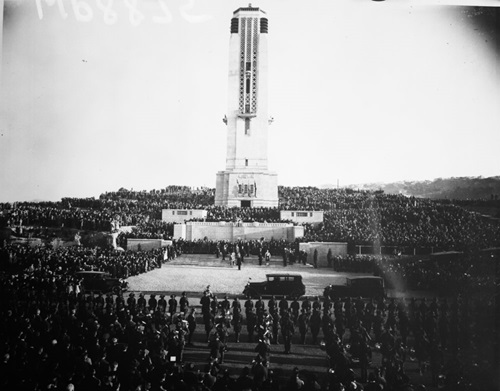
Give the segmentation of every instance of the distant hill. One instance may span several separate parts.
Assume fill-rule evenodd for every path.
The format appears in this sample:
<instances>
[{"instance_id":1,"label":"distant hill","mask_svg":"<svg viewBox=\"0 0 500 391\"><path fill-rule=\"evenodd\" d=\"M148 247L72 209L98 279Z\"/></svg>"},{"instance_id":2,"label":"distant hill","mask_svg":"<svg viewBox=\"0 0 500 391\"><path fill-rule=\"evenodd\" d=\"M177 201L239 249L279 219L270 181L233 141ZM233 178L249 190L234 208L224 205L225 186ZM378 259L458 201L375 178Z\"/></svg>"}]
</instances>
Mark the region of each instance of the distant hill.
<instances>
[{"instance_id":1,"label":"distant hill","mask_svg":"<svg viewBox=\"0 0 500 391\"><path fill-rule=\"evenodd\" d=\"M390 183L376 183L353 185L346 186L350 188L362 190L382 190L387 194L402 194L421 198L440 199L455 199L459 200L474 199L486 199L488 200L500 198L500 176L486 178L478 177L437 178L438 179L423 181L406 181Z\"/></svg>"}]
</instances>

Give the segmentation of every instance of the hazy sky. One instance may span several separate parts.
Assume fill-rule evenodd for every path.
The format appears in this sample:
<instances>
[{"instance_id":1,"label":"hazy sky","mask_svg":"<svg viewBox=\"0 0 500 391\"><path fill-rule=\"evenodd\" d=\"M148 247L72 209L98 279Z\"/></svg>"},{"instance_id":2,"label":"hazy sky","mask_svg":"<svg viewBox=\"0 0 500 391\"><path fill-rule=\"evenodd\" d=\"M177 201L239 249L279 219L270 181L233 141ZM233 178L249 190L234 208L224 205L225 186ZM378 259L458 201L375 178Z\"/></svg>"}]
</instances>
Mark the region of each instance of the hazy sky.
<instances>
[{"instance_id":1,"label":"hazy sky","mask_svg":"<svg viewBox=\"0 0 500 391\"><path fill-rule=\"evenodd\" d=\"M233 10L249 2L231 0L5 0L4 14L0 110L0 201L29 200L57 200L65 196L89 197L122 187L148 190L174 184L215 187L215 172L225 169L226 129L222 120L227 109L227 83L229 28ZM499 43L500 8L475 8L449 5L478 3L462 1L395 1L375 2L368 0L253 1L267 12L269 19L269 111L275 120L270 128L269 168L277 172L279 185L318 185L340 181L340 185L368 182L430 179L455 176L491 176L500 174L500 58Z\"/></svg>"}]
</instances>

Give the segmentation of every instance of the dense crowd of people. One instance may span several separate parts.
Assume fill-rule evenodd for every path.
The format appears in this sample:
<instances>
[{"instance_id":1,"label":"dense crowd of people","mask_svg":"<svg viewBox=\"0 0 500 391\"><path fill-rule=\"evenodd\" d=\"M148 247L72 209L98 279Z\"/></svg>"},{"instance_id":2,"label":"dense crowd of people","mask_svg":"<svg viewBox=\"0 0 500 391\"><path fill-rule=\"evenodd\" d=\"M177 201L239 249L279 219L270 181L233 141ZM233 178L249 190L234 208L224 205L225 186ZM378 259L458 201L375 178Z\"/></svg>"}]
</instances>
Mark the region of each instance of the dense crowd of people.
<instances>
[{"instance_id":1,"label":"dense crowd of people","mask_svg":"<svg viewBox=\"0 0 500 391\"><path fill-rule=\"evenodd\" d=\"M60 202L0 204L0 222L3 226L14 227L26 226L64 227L82 230L109 231L118 226L134 226L133 230L125 235L131 238L151 238L172 239L174 226L161 221L161 209L169 208L203 209L207 211L206 221L280 222L280 210L324 210L324 223L317 225L305 225L304 241L335 241L346 242L351 245L398 246L433 249L459 250L500 246L500 223L469 211L448 201L439 202L400 195L389 195L382 192L356 191L349 189L320 189L312 187L279 187L279 208L230 208L213 205L214 189L203 188L195 190L180 186L171 186L165 189L147 192L122 189L102 194L99 199L87 198L65 198Z\"/></svg>"},{"instance_id":2,"label":"dense crowd of people","mask_svg":"<svg viewBox=\"0 0 500 391\"><path fill-rule=\"evenodd\" d=\"M430 370L433 385L449 390L493 390L495 381L495 354L498 350L495 319L495 290L498 273L491 259L481 258L476 250L500 246L500 223L461 208L468 203L429 200L375 192L307 187L279 187L279 208L229 208L214 206L214 189L170 186L164 189L147 192L122 189L102 194L99 198L65 198L58 202L0 203L0 227L14 230L16 234L52 238L55 233L48 228L112 232L119 226L135 226L118 237L117 242L125 249L127 238L172 239L172 244L163 249L131 252L95 247L33 247L0 243L0 292L2 299L0 326L2 367L1 388L7 390L255 390L401 390L424 389L412 383L405 370L407 361L418 362L421 373ZM160 221L163 208L207 210L207 221L278 222L281 210L324 210L324 224L306 225L304 241L339 241L354 245L422 247L464 251L464 255L451 259L409 260L398 257L352 256L329 256L328 267L340 272L363 272L383 276L388 286L444 294L455 293L455 299L396 299L366 300L337 298L332 301L327 297L299 301L277 296L266 301L241 298L219 300L208 288L199 302L182 294L178 303L174 293L168 299L163 296L88 294L75 276L76 271L101 270L121 279L150 271L184 253L206 253L223 258L258 256L261 264L266 253L283 259L283 264L306 261L298 241L293 243L282 240L241 240L236 242L203 240L187 241L173 238L173 225ZM322 380L297 368L288 380L279 378L273 372L272 346L283 345L283 353L293 353L295 343L319 346L320 342L329 360L330 373ZM255 358L237 375L224 369L224 357L228 346L242 341L255 343ZM208 345L208 363L201 370L183 360L184 347L200 342ZM370 374L368 369L375 354L382 356L381 367ZM198 324L203 329L201 338L194 335ZM355 375L354 366L360 367L360 376Z\"/></svg>"},{"instance_id":3,"label":"dense crowd of people","mask_svg":"<svg viewBox=\"0 0 500 391\"><path fill-rule=\"evenodd\" d=\"M160 250L121 254L117 252L102 253L98 250L79 248L53 250L7 245L2 252L2 258L18 267L0 279L0 291L3 298L0 323L2 366L1 388L21 390L179 390L287 390L291 389L316 390L362 389L395 391L417 389L405 370L410 362L416 362L421 372L430 371L433 385L449 390L493 390L495 382L494 357L497 348L495 339L494 294L486 299L466 296L449 299L391 299L367 300L344 298L305 298L301 300L278 297L254 300L247 298L219 299L208 287L199 300L182 294L178 301L173 293L168 299L163 295L119 295L86 293L73 272L78 270L105 269L119 273L115 266L120 263L134 265L132 273L144 273L168 260ZM329 359L330 373L323 379L316 379L313 374L294 370L288 381L273 376L273 356L280 345L283 353L293 353L295 344L321 345ZM241 342L253 343L255 358L238 376L224 370L224 359L228 346ZM184 361L185 347L195 343L207 346L207 366L200 370ZM369 374L370 363L377 354L381 359L381 367ZM359 376L352 370L360 367Z\"/></svg>"}]
</instances>

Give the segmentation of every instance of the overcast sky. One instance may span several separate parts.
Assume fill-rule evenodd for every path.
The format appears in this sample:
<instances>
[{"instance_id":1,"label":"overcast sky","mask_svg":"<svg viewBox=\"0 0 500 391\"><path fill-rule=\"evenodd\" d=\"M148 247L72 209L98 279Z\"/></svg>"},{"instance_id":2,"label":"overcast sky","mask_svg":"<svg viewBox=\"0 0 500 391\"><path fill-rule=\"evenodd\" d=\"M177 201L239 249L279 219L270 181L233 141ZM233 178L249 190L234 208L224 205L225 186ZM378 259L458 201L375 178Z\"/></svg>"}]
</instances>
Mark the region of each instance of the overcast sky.
<instances>
[{"instance_id":1,"label":"overcast sky","mask_svg":"<svg viewBox=\"0 0 500 391\"><path fill-rule=\"evenodd\" d=\"M120 188L157 189L176 184L215 187L215 172L225 169L226 129L222 120L227 109L227 83L229 28L233 10L249 2L222 0L93 0L79 1L41 0L5 0L0 99L0 202L20 200L57 200L66 196L89 197ZM341 186L356 183L430 179L455 176L489 176L500 175L500 60L498 30L500 9L461 7L448 4L470 4L465 1L424 1L314 0L309 1L275 0L252 3L266 10L269 20L269 111L276 121L270 127L269 168L277 172L279 185L320 185L339 181Z\"/></svg>"}]
</instances>

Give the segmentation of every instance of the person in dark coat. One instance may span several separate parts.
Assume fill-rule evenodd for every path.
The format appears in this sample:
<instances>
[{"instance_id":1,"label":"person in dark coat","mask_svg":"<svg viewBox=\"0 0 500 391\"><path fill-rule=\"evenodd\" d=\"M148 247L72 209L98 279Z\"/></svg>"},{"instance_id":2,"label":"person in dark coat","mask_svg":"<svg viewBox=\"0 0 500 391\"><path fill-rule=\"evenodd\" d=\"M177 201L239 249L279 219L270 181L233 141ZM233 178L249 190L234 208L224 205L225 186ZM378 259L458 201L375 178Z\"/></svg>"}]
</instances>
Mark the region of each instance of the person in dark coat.
<instances>
[{"instance_id":1,"label":"person in dark coat","mask_svg":"<svg viewBox=\"0 0 500 391\"><path fill-rule=\"evenodd\" d=\"M186 292L183 292L181 297L179 301L180 307L180 312L184 313L188 313L187 312L189 305L189 300L188 300Z\"/></svg>"},{"instance_id":2,"label":"person in dark coat","mask_svg":"<svg viewBox=\"0 0 500 391\"><path fill-rule=\"evenodd\" d=\"M190 313L187 317L188 327L188 338L187 345L192 346L193 346L192 339L193 336L196 329L196 313L195 308L191 309Z\"/></svg>"},{"instance_id":3,"label":"person in dark coat","mask_svg":"<svg viewBox=\"0 0 500 391\"><path fill-rule=\"evenodd\" d=\"M168 303L169 305L169 313L171 314L175 314L177 311L177 303L178 305L176 298L175 300L175 295L172 294L170 299Z\"/></svg>"},{"instance_id":4,"label":"person in dark coat","mask_svg":"<svg viewBox=\"0 0 500 391\"><path fill-rule=\"evenodd\" d=\"M206 312L210 312L210 306L211 302L209 294L209 292L205 291L201 299L200 298L200 302L202 309L202 314L205 314Z\"/></svg>"},{"instance_id":5,"label":"person in dark coat","mask_svg":"<svg viewBox=\"0 0 500 391\"><path fill-rule=\"evenodd\" d=\"M233 312L233 316L236 311L236 310L240 310L239 311L241 315L241 304L238 298L236 297L235 297L232 302L231 307Z\"/></svg>"},{"instance_id":6,"label":"person in dark coat","mask_svg":"<svg viewBox=\"0 0 500 391\"><path fill-rule=\"evenodd\" d=\"M279 307L280 316L283 316L283 313L288 311L289 307L288 301L287 301L285 296L283 296L281 300L280 300L278 305Z\"/></svg>"},{"instance_id":7,"label":"person in dark coat","mask_svg":"<svg viewBox=\"0 0 500 391\"><path fill-rule=\"evenodd\" d=\"M306 335L309 325L309 317L307 313L304 309L302 309L297 321L301 338L301 344L305 344Z\"/></svg>"},{"instance_id":8,"label":"person in dark coat","mask_svg":"<svg viewBox=\"0 0 500 391\"><path fill-rule=\"evenodd\" d=\"M245 316L248 317L248 313L252 311L254 306L253 302L250 297L249 295L248 297L244 304L245 310Z\"/></svg>"},{"instance_id":9,"label":"person in dark coat","mask_svg":"<svg viewBox=\"0 0 500 391\"><path fill-rule=\"evenodd\" d=\"M312 343L315 344L317 343L317 337L319 333L321 326L321 316L319 311L315 310L314 310L311 316L310 321L310 326L312 337Z\"/></svg>"},{"instance_id":10,"label":"person in dark coat","mask_svg":"<svg viewBox=\"0 0 500 391\"><path fill-rule=\"evenodd\" d=\"M293 321L296 323L299 315L300 309L300 304L297 299L298 298L294 298L294 299L290 305L291 313Z\"/></svg>"},{"instance_id":11,"label":"person in dark coat","mask_svg":"<svg viewBox=\"0 0 500 391\"><path fill-rule=\"evenodd\" d=\"M303 301L301 307L305 312L309 313L311 310L311 303L309 299L309 298L306 297Z\"/></svg>"},{"instance_id":12,"label":"person in dark coat","mask_svg":"<svg viewBox=\"0 0 500 391\"><path fill-rule=\"evenodd\" d=\"M154 294L152 294L151 293L150 298L148 301L149 310L154 312L155 311L157 306L157 302L156 298Z\"/></svg>"},{"instance_id":13,"label":"person in dark coat","mask_svg":"<svg viewBox=\"0 0 500 391\"><path fill-rule=\"evenodd\" d=\"M264 338L259 339L259 340L255 350L260 357L260 358L264 365L269 365L270 343Z\"/></svg>"},{"instance_id":14,"label":"person in dark coat","mask_svg":"<svg viewBox=\"0 0 500 391\"><path fill-rule=\"evenodd\" d=\"M292 320L291 319L288 311L283 312L283 317L281 321L281 332L283 337L285 350L284 349L285 354L290 354L292 337L294 333L294 325Z\"/></svg>"},{"instance_id":15,"label":"person in dark coat","mask_svg":"<svg viewBox=\"0 0 500 391\"><path fill-rule=\"evenodd\" d=\"M239 344L239 339L242 327L242 320L241 309L237 308L235 308L233 313L233 317L231 321L235 335L235 342Z\"/></svg>"},{"instance_id":16,"label":"person in dark coat","mask_svg":"<svg viewBox=\"0 0 500 391\"><path fill-rule=\"evenodd\" d=\"M158 301L158 306L159 310L163 313L166 311L167 303L166 299L164 294L162 294L161 293L160 298Z\"/></svg>"},{"instance_id":17,"label":"person in dark coat","mask_svg":"<svg viewBox=\"0 0 500 391\"><path fill-rule=\"evenodd\" d=\"M246 322L247 324L248 342L253 342L253 338L255 330L257 323L257 318L253 310L251 310L251 311L247 313L247 318Z\"/></svg>"},{"instance_id":18,"label":"person in dark coat","mask_svg":"<svg viewBox=\"0 0 500 391\"><path fill-rule=\"evenodd\" d=\"M256 301L255 306L256 311L257 315L262 314L264 312L265 306L264 301L263 303L262 297L258 297L260 298Z\"/></svg>"}]
</instances>

